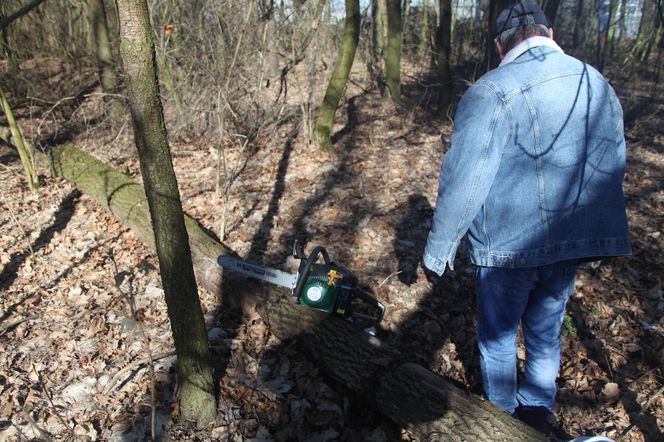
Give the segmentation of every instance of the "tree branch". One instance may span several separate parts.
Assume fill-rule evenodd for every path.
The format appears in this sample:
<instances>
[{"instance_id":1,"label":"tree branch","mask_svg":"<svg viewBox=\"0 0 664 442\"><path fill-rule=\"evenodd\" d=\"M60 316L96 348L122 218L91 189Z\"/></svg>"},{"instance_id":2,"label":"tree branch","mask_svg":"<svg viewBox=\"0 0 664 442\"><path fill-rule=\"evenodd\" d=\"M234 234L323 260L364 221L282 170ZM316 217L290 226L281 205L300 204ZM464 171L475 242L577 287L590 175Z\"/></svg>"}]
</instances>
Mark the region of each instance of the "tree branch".
<instances>
[{"instance_id":1,"label":"tree branch","mask_svg":"<svg viewBox=\"0 0 664 442\"><path fill-rule=\"evenodd\" d=\"M0 31L3 31L10 24L15 20L21 17L29 12L33 9L37 7L46 0L32 0L32 1L17 11L4 18L0 22Z\"/></svg>"}]
</instances>

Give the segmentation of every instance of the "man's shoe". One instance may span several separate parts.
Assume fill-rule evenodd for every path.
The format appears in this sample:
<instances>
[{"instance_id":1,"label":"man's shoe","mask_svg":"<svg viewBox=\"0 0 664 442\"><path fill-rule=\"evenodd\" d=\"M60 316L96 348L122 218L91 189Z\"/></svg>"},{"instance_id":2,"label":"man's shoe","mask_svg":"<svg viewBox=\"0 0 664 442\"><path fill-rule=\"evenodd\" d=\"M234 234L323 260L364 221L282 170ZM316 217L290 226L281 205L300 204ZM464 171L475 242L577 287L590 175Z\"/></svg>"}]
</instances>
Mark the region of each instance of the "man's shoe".
<instances>
[{"instance_id":1,"label":"man's shoe","mask_svg":"<svg viewBox=\"0 0 664 442\"><path fill-rule=\"evenodd\" d=\"M544 407L529 407L519 406L516 411L516 417L529 426L547 436L553 440L570 440L572 437L568 435L565 431L560 428L556 419L552 412L548 409Z\"/></svg>"},{"instance_id":2,"label":"man's shoe","mask_svg":"<svg viewBox=\"0 0 664 442\"><path fill-rule=\"evenodd\" d=\"M527 407L519 406L516 411L517 418L529 426L546 435L548 435L555 420L555 418L551 412L551 411L544 407Z\"/></svg>"}]
</instances>

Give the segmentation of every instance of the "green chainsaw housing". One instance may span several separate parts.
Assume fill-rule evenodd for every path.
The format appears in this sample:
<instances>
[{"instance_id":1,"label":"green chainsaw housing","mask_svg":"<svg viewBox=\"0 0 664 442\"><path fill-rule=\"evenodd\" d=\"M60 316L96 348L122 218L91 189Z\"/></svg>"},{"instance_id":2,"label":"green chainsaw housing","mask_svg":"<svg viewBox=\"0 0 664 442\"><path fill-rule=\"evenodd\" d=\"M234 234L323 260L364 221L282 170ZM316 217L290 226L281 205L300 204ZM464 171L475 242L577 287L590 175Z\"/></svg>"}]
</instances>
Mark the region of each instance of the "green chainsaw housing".
<instances>
[{"instance_id":1,"label":"green chainsaw housing","mask_svg":"<svg viewBox=\"0 0 664 442\"><path fill-rule=\"evenodd\" d=\"M357 285L357 280L351 273L341 266L333 265L329 265L313 264L310 269L298 300L299 303L308 307L332 314L333 313L342 316L346 315L346 308L350 294L350 290ZM298 280L302 277L299 273Z\"/></svg>"}]
</instances>

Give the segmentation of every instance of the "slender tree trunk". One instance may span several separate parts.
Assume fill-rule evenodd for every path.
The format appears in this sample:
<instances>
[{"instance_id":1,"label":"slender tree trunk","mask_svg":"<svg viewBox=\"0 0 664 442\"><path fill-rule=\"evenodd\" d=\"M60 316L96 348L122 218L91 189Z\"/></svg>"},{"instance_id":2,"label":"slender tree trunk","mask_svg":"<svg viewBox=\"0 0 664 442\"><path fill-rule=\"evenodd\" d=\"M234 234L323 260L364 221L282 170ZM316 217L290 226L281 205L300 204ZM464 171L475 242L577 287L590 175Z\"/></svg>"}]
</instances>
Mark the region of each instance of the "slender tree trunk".
<instances>
[{"instance_id":1,"label":"slender tree trunk","mask_svg":"<svg viewBox=\"0 0 664 442\"><path fill-rule=\"evenodd\" d=\"M576 17L574 27L573 41L574 47L578 47L585 42L585 25L584 25L586 17L584 15L584 0L578 0L577 2Z\"/></svg>"},{"instance_id":2,"label":"slender tree trunk","mask_svg":"<svg viewBox=\"0 0 664 442\"><path fill-rule=\"evenodd\" d=\"M108 95L104 96L104 100L112 117L118 118L122 115L124 110L122 105L118 98L113 96L118 92L118 82L116 74L110 35L105 7L103 0L89 0L89 18L91 26L93 44L97 63L99 79L103 93Z\"/></svg>"},{"instance_id":3,"label":"slender tree trunk","mask_svg":"<svg viewBox=\"0 0 664 442\"><path fill-rule=\"evenodd\" d=\"M450 0L451 6L451 14L450 37L450 48L454 48L456 41L456 34L457 18L458 12L459 0ZM458 50L457 53L458 55Z\"/></svg>"},{"instance_id":4,"label":"slender tree trunk","mask_svg":"<svg viewBox=\"0 0 664 442\"><path fill-rule=\"evenodd\" d=\"M445 117L451 104L452 90L452 76L450 55L451 53L451 44L452 0L439 0L440 10L440 22L438 26L437 39L437 52L439 77L439 81L441 85L438 106L438 112L441 117Z\"/></svg>"},{"instance_id":5,"label":"slender tree trunk","mask_svg":"<svg viewBox=\"0 0 664 442\"><path fill-rule=\"evenodd\" d=\"M266 35L267 49L266 47L267 55L267 61L264 67L264 73L266 78L271 78L278 68L278 50L276 34L277 25L276 20L276 7L273 0L270 0L267 15L265 18L266 22Z\"/></svg>"},{"instance_id":6,"label":"slender tree trunk","mask_svg":"<svg viewBox=\"0 0 664 442\"><path fill-rule=\"evenodd\" d=\"M424 60L426 49L428 45L429 31L429 0L422 0L422 9L420 30L419 34L418 51L418 57L420 62Z\"/></svg>"},{"instance_id":7,"label":"slender tree trunk","mask_svg":"<svg viewBox=\"0 0 664 442\"><path fill-rule=\"evenodd\" d=\"M620 47L624 49L624 44L627 31L626 23L627 21L627 10L628 4L627 0L621 0L620 31L620 36L618 42Z\"/></svg>"},{"instance_id":8,"label":"slender tree trunk","mask_svg":"<svg viewBox=\"0 0 664 442\"><path fill-rule=\"evenodd\" d=\"M12 144L17 148L24 170L26 180L29 186L33 190L40 188L38 176L34 166L33 156L29 146L24 141L24 139L13 114L11 107L2 89L0 89L0 106L5 114L9 125L12 137Z\"/></svg>"},{"instance_id":9,"label":"slender tree trunk","mask_svg":"<svg viewBox=\"0 0 664 442\"><path fill-rule=\"evenodd\" d=\"M655 76L652 85L650 97L650 101L653 102L658 95L657 93L660 79L661 78L662 62L662 48L658 46L656 59L655 64ZM659 33L659 38L664 38L661 34L662 34L661 27Z\"/></svg>"},{"instance_id":10,"label":"slender tree trunk","mask_svg":"<svg viewBox=\"0 0 664 442\"><path fill-rule=\"evenodd\" d=\"M176 178L174 173L158 86L153 36L146 0L116 0L120 25L121 51L125 72L127 76L129 102L145 191L149 206L161 276L178 360L180 410L183 418L204 424L214 420L216 413L216 399L212 365L204 320L199 301L189 245Z\"/></svg>"},{"instance_id":11,"label":"slender tree trunk","mask_svg":"<svg viewBox=\"0 0 664 442\"><path fill-rule=\"evenodd\" d=\"M393 104L398 107L401 103L400 80L400 67L402 39L401 14L401 5L400 0L387 0L387 12L388 22L387 24L388 32L386 54L385 60L386 74L386 91Z\"/></svg>"},{"instance_id":12,"label":"slender tree trunk","mask_svg":"<svg viewBox=\"0 0 664 442\"><path fill-rule=\"evenodd\" d=\"M408 22L410 14L411 4L411 0L403 0L402 14L402 18L403 30L406 31L408 27Z\"/></svg>"},{"instance_id":13,"label":"slender tree trunk","mask_svg":"<svg viewBox=\"0 0 664 442\"><path fill-rule=\"evenodd\" d=\"M612 56L614 52L616 24L617 10L618 10L619 0L610 0L610 5L609 20L607 28L606 37L606 41L604 47L604 51L603 58L606 59L607 57L607 51L609 56Z\"/></svg>"},{"instance_id":14,"label":"slender tree trunk","mask_svg":"<svg viewBox=\"0 0 664 442\"><path fill-rule=\"evenodd\" d=\"M331 139L331 133L337 106L345 88L355 55L359 38L360 28L360 9L359 0L345 0L345 9L346 13L344 31L340 51L325 95L319 110L314 129L315 141L322 150L329 151L333 150Z\"/></svg>"},{"instance_id":15,"label":"slender tree trunk","mask_svg":"<svg viewBox=\"0 0 664 442\"><path fill-rule=\"evenodd\" d=\"M558 9L560 4L560 0L547 0L546 5L544 10L545 14L549 20L550 20L551 24L555 26L556 18Z\"/></svg>"},{"instance_id":16,"label":"slender tree trunk","mask_svg":"<svg viewBox=\"0 0 664 442\"><path fill-rule=\"evenodd\" d=\"M640 53L640 57L641 62L648 62L653 48L657 42L657 37L661 25L661 21L658 15L658 9L656 4L650 4L656 2L646 2L647 6L649 3L648 14L645 14L641 21L646 20L642 35L643 39Z\"/></svg>"},{"instance_id":17,"label":"slender tree trunk","mask_svg":"<svg viewBox=\"0 0 664 442\"><path fill-rule=\"evenodd\" d=\"M511 4L511 0L490 0L488 18L488 24L486 34L486 51L487 69L492 69L498 66L500 59L495 47L494 41L495 23L497 17L500 11Z\"/></svg>"},{"instance_id":18,"label":"slender tree trunk","mask_svg":"<svg viewBox=\"0 0 664 442\"><path fill-rule=\"evenodd\" d=\"M385 83L385 76L384 61L387 37L387 5L386 0L373 0L372 7L373 26L372 35L372 60L370 64L370 69L373 79L378 85L381 95L384 95Z\"/></svg>"}]
</instances>

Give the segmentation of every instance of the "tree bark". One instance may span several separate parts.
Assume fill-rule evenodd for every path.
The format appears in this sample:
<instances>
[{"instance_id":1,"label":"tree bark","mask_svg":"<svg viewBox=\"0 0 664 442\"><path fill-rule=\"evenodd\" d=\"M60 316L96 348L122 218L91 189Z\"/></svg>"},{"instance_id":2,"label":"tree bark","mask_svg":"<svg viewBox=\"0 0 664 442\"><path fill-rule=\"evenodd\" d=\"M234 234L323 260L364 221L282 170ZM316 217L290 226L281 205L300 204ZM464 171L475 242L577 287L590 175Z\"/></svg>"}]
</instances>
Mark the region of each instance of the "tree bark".
<instances>
[{"instance_id":1,"label":"tree bark","mask_svg":"<svg viewBox=\"0 0 664 442\"><path fill-rule=\"evenodd\" d=\"M7 36L7 31L3 28L0 32L0 57L4 58L9 61L9 65L12 70L16 71L18 67L18 63L16 59L16 55L10 46ZM0 22L3 22L5 19L5 5L0 5Z\"/></svg>"},{"instance_id":2,"label":"tree bark","mask_svg":"<svg viewBox=\"0 0 664 442\"><path fill-rule=\"evenodd\" d=\"M428 45L429 27L429 19L428 15L429 7L429 0L422 0L422 13L420 29L419 35L418 48L417 54L421 63L424 59L426 50Z\"/></svg>"},{"instance_id":3,"label":"tree bark","mask_svg":"<svg viewBox=\"0 0 664 442\"><path fill-rule=\"evenodd\" d=\"M489 0L488 23L488 29L486 32L486 49L487 71L498 66L500 59L495 47L494 41L495 29L495 22L500 11L511 4L511 0Z\"/></svg>"},{"instance_id":4,"label":"tree bark","mask_svg":"<svg viewBox=\"0 0 664 442\"><path fill-rule=\"evenodd\" d=\"M440 92L438 106L438 112L441 117L445 117L447 114L451 105L452 97L452 75L450 55L451 55L451 39L452 9L451 0L440 0L440 22L438 26L437 37L437 59L440 87Z\"/></svg>"},{"instance_id":5,"label":"tree bark","mask_svg":"<svg viewBox=\"0 0 664 442\"><path fill-rule=\"evenodd\" d=\"M610 5L609 20L607 28L605 44L604 48L603 60L607 60L607 55L612 56L614 51L615 39L617 24L616 20L619 1L617 0L610 0Z\"/></svg>"},{"instance_id":6,"label":"tree bark","mask_svg":"<svg viewBox=\"0 0 664 442\"><path fill-rule=\"evenodd\" d=\"M547 440L544 436L509 416L497 407L475 395L459 389L449 382L420 366L407 362L401 354L344 320L292 303L290 293L283 289L246 280L234 279L231 291L222 291L222 272L216 261L218 256L232 252L213 239L192 219L187 217L187 227L198 282L209 291L224 296L224 301L242 301L247 308L257 308L262 317L270 326L270 331L283 340L295 339L301 349L321 370L341 387L360 395L387 417L403 427L414 437L423 440L483 440L535 442ZM59 147L50 152L55 174L69 181L82 192L91 196L133 230L150 245L154 244L145 194L141 186L125 175L71 145ZM223 278L229 280L232 274L226 274Z\"/></svg>"},{"instance_id":7,"label":"tree bark","mask_svg":"<svg viewBox=\"0 0 664 442\"><path fill-rule=\"evenodd\" d=\"M394 106L400 106L401 102L400 79L400 68L402 37L401 14L401 5L400 0L387 0L387 26L388 30L385 60L386 91Z\"/></svg>"},{"instance_id":8,"label":"tree bark","mask_svg":"<svg viewBox=\"0 0 664 442\"><path fill-rule=\"evenodd\" d=\"M344 31L341 48L325 95L316 120L314 130L315 141L322 150L327 151L333 150L331 139L331 133L337 106L345 88L355 55L358 43L360 30L360 9L359 0L345 0L345 9L346 13Z\"/></svg>"},{"instance_id":9,"label":"tree bark","mask_svg":"<svg viewBox=\"0 0 664 442\"><path fill-rule=\"evenodd\" d=\"M573 43L574 47L580 47L584 42L585 44L586 29L584 25L584 19L586 18L584 14L584 0L578 0L577 3L575 25L574 23Z\"/></svg>"},{"instance_id":10,"label":"tree bark","mask_svg":"<svg viewBox=\"0 0 664 442\"><path fill-rule=\"evenodd\" d=\"M24 170L26 180L29 186L33 190L40 188L38 176L35 169L32 153L29 146L24 141L23 136L17 123L10 105L2 89L0 89L0 107L4 112L8 122L12 137L12 143L18 151Z\"/></svg>"},{"instance_id":11,"label":"tree bark","mask_svg":"<svg viewBox=\"0 0 664 442\"><path fill-rule=\"evenodd\" d=\"M544 10L546 17L550 20L551 25L555 27L556 18L560 3L560 0L547 0Z\"/></svg>"},{"instance_id":12,"label":"tree bark","mask_svg":"<svg viewBox=\"0 0 664 442\"><path fill-rule=\"evenodd\" d=\"M114 97L118 90L118 81L115 71L115 67L111 42L111 35L109 30L106 12L104 4L104 0L89 0L89 19L92 31L92 41L97 63L98 71L98 75L102 90L105 95L104 100L112 117L117 118L122 116L124 109L117 97Z\"/></svg>"},{"instance_id":13,"label":"tree bark","mask_svg":"<svg viewBox=\"0 0 664 442\"><path fill-rule=\"evenodd\" d=\"M4 30L10 24L15 20L30 12L32 10L37 7L46 0L32 0L32 1L12 14L9 15L0 20L0 31Z\"/></svg>"},{"instance_id":14,"label":"tree bark","mask_svg":"<svg viewBox=\"0 0 664 442\"><path fill-rule=\"evenodd\" d=\"M151 217L162 282L178 360L180 410L183 418L205 424L213 420L216 415L216 398L211 359L204 320L199 301L189 245L176 178L174 173L158 86L153 36L146 0L116 0L120 25L121 51L128 87L128 93L135 138L148 205Z\"/></svg>"},{"instance_id":15,"label":"tree bark","mask_svg":"<svg viewBox=\"0 0 664 442\"><path fill-rule=\"evenodd\" d=\"M386 0L373 0L372 7L373 26L372 33L372 59L370 63L370 70L372 78L377 84L381 94L384 95L385 83L385 75L384 62L387 34L387 7Z\"/></svg>"}]
</instances>

